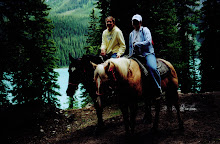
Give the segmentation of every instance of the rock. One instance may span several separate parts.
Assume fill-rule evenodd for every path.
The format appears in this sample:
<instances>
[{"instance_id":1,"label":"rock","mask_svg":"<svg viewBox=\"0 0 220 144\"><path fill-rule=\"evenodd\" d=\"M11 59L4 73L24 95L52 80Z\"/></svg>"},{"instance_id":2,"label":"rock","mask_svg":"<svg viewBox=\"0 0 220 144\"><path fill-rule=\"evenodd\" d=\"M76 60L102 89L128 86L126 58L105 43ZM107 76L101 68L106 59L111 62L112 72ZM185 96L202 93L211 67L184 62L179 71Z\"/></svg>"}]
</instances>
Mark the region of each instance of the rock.
<instances>
[{"instance_id":1,"label":"rock","mask_svg":"<svg viewBox=\"0 0 220 144\"><path fill-rule=\"evenodd\" d=\"M67 125L67 131L70 131L71 129L71 125Z\"/></svg>"},{"instance_id":2,"label":"rock","mask_svg":"<svg viewBox=\"0 0 220 144\"><path fill-rule=\"evenodd\" d=\"M44 133L44 130L42 129L39 130L41 131L39 132Z\"/></svg>"},{"instance_id":3,"label":"rock","mask_svg":"<svg viewBox=\"0 0 220 144\"><path fill-rule=\"evenodd\" d=\"M93 105L94 104L88 103L85 108L88 109L92 107Z\"/></svg>"},{"instance_id":4,"label":"rock","mask_svg":"<svg viewBox=\"0 0 220 144\"><path fill-rule=\"evenodd\" d=\"M58 123L60 121L58 119L54 119L54 121Z\"/></svg>"},{"instance_id":5,"label":"rock","mask_svg":"<svg viewBox=\"0 0 220 144\"><path fill-rule=\"evenodd\" d=\"M75 117L75 115L74 114L70 114L67 118L69 122L70 122L74 121Z\"/></svg>"}]
</instances>

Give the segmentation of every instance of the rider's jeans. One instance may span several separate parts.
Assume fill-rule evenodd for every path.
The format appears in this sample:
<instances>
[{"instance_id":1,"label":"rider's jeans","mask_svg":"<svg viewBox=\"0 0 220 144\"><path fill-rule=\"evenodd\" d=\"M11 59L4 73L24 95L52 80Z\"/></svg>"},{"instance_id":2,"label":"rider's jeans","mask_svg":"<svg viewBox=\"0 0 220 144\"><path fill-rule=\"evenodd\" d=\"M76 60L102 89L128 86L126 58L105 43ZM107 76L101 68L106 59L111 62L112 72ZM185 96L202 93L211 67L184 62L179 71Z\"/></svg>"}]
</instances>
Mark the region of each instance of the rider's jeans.
<instances>
[{"instance_id":1,"label":"rider's jeans","mask_svg":"<svg viewBox=\"0 0 220 144\"><path fill-rule=\"evenodd\" d=\"M150 73L152 77L154 82L152 83L155 83L154 87L159 89L160 91L161 89L161 82L160 73L157 68L157 64L155 55L156 54L152 53L145 56L146 61L146 65L148 66L149 73Z\"/></svg>"}]
</instances>

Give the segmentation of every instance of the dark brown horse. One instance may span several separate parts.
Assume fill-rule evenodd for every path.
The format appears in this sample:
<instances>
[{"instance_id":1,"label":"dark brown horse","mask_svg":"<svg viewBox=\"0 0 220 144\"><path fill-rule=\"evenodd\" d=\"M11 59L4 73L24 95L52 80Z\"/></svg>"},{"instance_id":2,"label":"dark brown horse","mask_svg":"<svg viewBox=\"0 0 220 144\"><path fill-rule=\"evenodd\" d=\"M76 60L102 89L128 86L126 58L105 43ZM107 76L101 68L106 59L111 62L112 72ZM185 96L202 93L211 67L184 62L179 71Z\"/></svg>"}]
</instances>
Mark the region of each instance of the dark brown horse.
<instances>
[{"instance_id":1,"label":"dark brown horse","mask_svg":"<svg viewBox=\"0 0 220 144\"><path fill-rule=\"evenodd\" d=\"M83 57L78 59L74 59L71 55L69 55L70 63L68 73L69 71L69 82L68 87L66 92L68 96L74 97L72 96L75 94L75 90L78 88L78 84L81 83L82 83L84 87L87 91L92 99L95 107L98 120L98 127L96 128L101 128L103 125L103 120L102 116L103 108L97 103L101 100L99 98L97 101L96 88L93 81L93 72L94 70L91 64L90 65L90 61L93 61L97 63L101 63L103 62L101 58L97 56L88 55L84 55Z\"/></svg>"},{"instance_id":2,"label":"dark brown horse","mask_svg":"<svg viewBox=\"0 0 220 144\"><path fill-rule=\"evenodd\" d=\"M140 68L137 62L131 59L123 58L117 59L108 59L105 63L97 65L93 63L92 64L95 69L94 74L94 80L96 83L96 94L101 97L107 90L109 86L114 87L117 94L119 105L123 115L125 125L125 129L129 134L129 132L133 133L135 126L135 120L137 108L137 102L140 96L146 97L146 101L145 103L147 106L146 112L146 116L151 120L151 108L149 105L148 97L147 93L148 89L144 91L142 90L147 88L143 86L143 82L142 75ZM159 60L163 62L168 66L170 70L168 74L162 79L161 84L162 88L166 93L166 97L168 104L169 109L173 104L177 111L179 126L180 129L183 129L183 123L180 114L177 89L178 87L178 80L176 72L173 66L167 61L161 59ZM155 99L156 113L153 128L155 131L158 127L158 125L160 106L160 101ZM130 114L128 113L130 109Z\"/></svg>"}]
</instances>

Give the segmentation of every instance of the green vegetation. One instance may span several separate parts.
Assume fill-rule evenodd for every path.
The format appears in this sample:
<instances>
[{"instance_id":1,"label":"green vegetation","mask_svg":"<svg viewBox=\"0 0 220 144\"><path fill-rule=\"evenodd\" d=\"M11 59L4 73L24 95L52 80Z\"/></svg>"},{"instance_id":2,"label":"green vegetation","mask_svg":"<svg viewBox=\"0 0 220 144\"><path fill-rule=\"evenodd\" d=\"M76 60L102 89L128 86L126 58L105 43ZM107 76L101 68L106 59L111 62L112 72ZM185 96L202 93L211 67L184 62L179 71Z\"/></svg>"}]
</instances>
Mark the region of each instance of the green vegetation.
<instances>
[{"instance_id":1,"label":"green vegetation","mask_svg":"<svg viewBox=\"0 0 220 144\"><path fill-rule=\"evenodd\" d=\"M102 32L105 28L105 24L104 20L107 16L111 15L116 18L116 24L122 31L126 41L127 49L126 53L128 53L128 41L129 34L132 30L131 21L131 17L135 14L140 14L143 18L143 26L147 26L151 31L152 36L157 57L163 58L171 62L174 66L178 74L180 86L183 93L192 92L217 90L220 86L220 80L215 76L220 72L216 70L219 63L219 50L217 47L217 42L219 38L219 24L215 20L220 18L219 11L220 2L216 0L206 0L202 1L198 0L169 0L165 1L161 0L156 1L148 0L135 0L131 1L121 0L120 2L115 0L99 0L97 3L97 7L100 11L100 15L99 22L96 26L97 34L90 33L89 37L93 40L88 50L92 52L96 51ZM92 29L97 21L92 12L91 14L90 29ZM201 64L197 62L199 57L201 61ZM198 72L200 66L201 73ZM201 38L200 36L200 32L202 32ZM95 51L91 49L95 47ZM209 78L211 75L211 82Z\"/></svg>"},{"instance_id":2,"label":"green vegetation","mask_svg":"<svg viewBox=\"0 0 220 144\"><path fill-rule=\"evenodd\" d=\"M220 2L217 0L208 0L203 2L203 6L201 10L201 22L202 20L200 27L202 42L201 48L199 50L201 62L201 66L200 68L202 77L201 84L201 88L203 92L208 91L214 91L212 90L219 91L220 89L220 77L218 76L220 72L219 66L220 64L220 51L218 41L220 38L220 23L216 21L220 18Z\"/></svg>"},{"instance_id":3,"label":"green vegetation","mask_svg":"<svg viewBox=\"0 0 220 144\"><path fill-rule=\"evenodd\" d=\"M37 102L40 104L59 105L56 97L60 94L55 91L59 87L56 82L58 75L54 70L56 66L57 59L54 55L56 51L56 47L54 46L54 42L51 38L52 31L53 27L50 20L47 18L49 9L45 3L41 0L30 1L16 0L8 0L0 3L0 7L1 11L0 20L1 25L0 30L1 45L0 54L1 54L0 59L0 73L1 77L0 88L1 90L0 95L1 99L0 104L2 107L6 107L10 105L9 100L7 97L10 93L13 97L12 101L17 104L21 104ZM8 89L9 82L12 86L12 89Z\"/></svg>"},{"instance_id":4,"label":"green vegetation","mask_svg":"<svg viewBox=\"0 0 220 144\"><path fill-rule=\"evenodd\" d=\"M55 42L58 49L55 55L59 58L59 62L57 63L59 67L66 66L69 64L69 58L68 56L70 52L74 58L78 58L82 56L85 52L84 48L89 45L86 41L87 39L86 35L88 31L89 21L89 15L94 7L95 0L60 0L52 1L54 0L50 0L46 2L51 8L49 17L52 21L55 27L53 31L53 38Z\"/></svg>"},{"instance_id":5,"label":"green vegetation","mask_svg":"<svg viewBox=\"0 0 220 144\"><path fill-rule=\"evenodd\" d=\"M78 58L85 54L97 54L100 46L102 33L105 28L105 18L110 15L116 18L116 25L122 30L127 46L126 55L128 52L128 43L129 33L134 29L131 25L131 17L135 14L140 14L143 18L143 26L147 26L151 31L153 39L156 56L166 59L172 63L177 71L182 92L213 91L219 90L220 86L219 71L219 50L218 41L220 37L220 26L217 20L220 19L220 4L218 0L166 0L168 1L160 0L132 0L134 1L120 0L42 0L4 0L0 2L1 15L0 13L0 42L1 46L0 53L0 105L6 107L11 105L7 96L11 94L15 103L20 104L37 101L49 104L58 105L56 96L60 95L54 90L59 87L56 82L58 74L52 70L57 67L68 66L69 62L69 52L74 58ZM11 83L13 88L9 88L7 83ZM196 63L199 57L201 64ZM84 105L88 102L86 98ZM89 94L84 94L87 98ZM199 69L201 73L197 73Z\"/></svg>"}]
</instances>

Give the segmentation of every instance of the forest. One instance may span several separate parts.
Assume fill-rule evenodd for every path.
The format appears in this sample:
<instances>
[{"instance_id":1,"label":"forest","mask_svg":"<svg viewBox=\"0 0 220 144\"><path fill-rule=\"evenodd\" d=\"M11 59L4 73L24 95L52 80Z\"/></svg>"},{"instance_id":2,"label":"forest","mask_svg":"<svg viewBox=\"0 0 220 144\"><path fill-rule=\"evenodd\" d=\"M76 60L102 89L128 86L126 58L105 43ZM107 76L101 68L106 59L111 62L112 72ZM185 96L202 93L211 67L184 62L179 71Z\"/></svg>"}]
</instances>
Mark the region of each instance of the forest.
<instances>
[{"instance_id":1,"label":"forest","mask_svg":"<svg viewBox=\"0 0 220 144\"><path fill-rule=\"evenodd\" d=\"M218 76L219 54L217 43L220 33L220 25L217 21L220 15L219 1L215 0L189 0L183 1L179 0L157 1L146 0L148 1L136 0L129 2L125 1L107 0L60 0L54 1L50 0L33 2L20 0L18 1L2 1L0 4L2 10L0 19L1 25L0 33L1 43L1 79L0 83L1 93L1 105L10 104L7 97L9 93L15 98L12 100L18 104L22 104L29 101L42 100L47 103L58 103L55 96L60 94L54 91L59 87L56 83L57 74L52 69L58 67L68 66L69 62L68 54L71 53L74 58L78 58L85 54L97 54L101 43L101 36L104 29L106 29L105 22L105 18L110 15L116 18L116 24L122 31L128 46L128 35L132 30L131 17L137 13L143 16L143 26L147 26L151 31L153 39L156 56L167 60L171 62L177 70L179 77L180 88L184 93L189 92L215 91L220 89L220 81ZM13 76L12 86L14 86L13 90L9 89L5 81L10 81ZM25 91L37 91L32 97Z\"/></svg>"},{"instance_id":2,"label":"forest","mask_svg":"<svg viewBox=\"0 0 220 144\"><path fill-rule=\"evenodd\" d=\"M185 93L194 92L192 93L219 91L220 89L219 65L220 59L219 55L220 51L218 44L220 37L220 24L218 21L220 18L220 0L135 0L131 1L123 0L36 0L0 0L0 7L0 79L0 107L2 118L0 122L2 128L4 125L10 123L10 127L4 127L6 131L17 126L14 120L18 118L27 118L26 121L18 121L27 125L32 123L42 121L46 114L50 114L59 104L57 98L60 94L55 90L59 88L57 84L58 73L54 71L55 68L68 66L69 62L69 53L75 58L79 58L86 54L99 54L99 50L103 30L106 29L105 18L110 15L116 18L116 25L122 30L127 46L129 33L133 30L131 23L131 19L134 14L140 14L143 18L143 26L147 26L150 30L153 38L156 56L170 61L174 66L178 74L181 92ZM2 135L7 138L7 132ZM8 87L9 82L13 88ZM126 53L128 53L128 47Z\"/></svg>"},{"instance_id":3,"label":"forest","mask_svg":"<svg viewBox=\"0 0 220 144\"><path fill-rule=\"evenodd\" d=\"M105 22L105 18L110 15L116 18L116 25L122 30L127 47L128 47L128 41L129 34L133 29L131 23L131 19L134 14L138 14L142 15L143 19L142 25L149 27L153 39L156 56L170 61L174 65L179 77L180 88L183 93L192 92L200 92L218 90L220 89L220 81L216 76L219 71L217 69L217 65L219 65L219 50L217 45L217 41L220 37L219 32L220 24L216 21L220 16L219 1L215 0L189 0L181 1L183 0L154 1L148 0L144 1L140 0L128 1L123 0L119 2L115 0L99 0L96 6L100 11L100 16L97 16L93 10L90 16L90 24L88 32L88 41L91 45L87 49L87 53L92 53L96 52L101 42L101 35L103 30L106 29ZM128 54L128 48L127 49Z\"/></svg>"},{"instance_id":4,"label":"forest","mask_svg":"<svg viewBox=\"0 0 220 144\"><path fill-rule=\"evenodd\" d=\"M69 51L76 59L80 57L84 54L98 54L101 41L101 36L104 29L106 28L105 23L105 18L110 15L114 16L116 19L116 24L122 31L125 38L126 44L128 46L128 37L133 28L132 28L130 20L133 15L137 13L142 15L143 19L143 26L147 26L151 31L154 43L155 43L154 47L156 52L156 56L167 60L171 62L177 70L179 77L181 92L188 92L211 91L214 89L219 88L219 81L211 73L216 73L216 68L218 61L218 57L217 53L219 53L216 42L219 35L219 26L217 22L215 22L216 17L219 17L218 1L190 0L183 1L175 0L170 0L165 2L148 0L146 1L138 0L130 2L125 1L105 0L98 1L78 1L73 3L79 7L69 7L73 1L65 1L62 4L58 2L56 4L50 0L48 3L52 8L49 16L55 26L53 34L53 38L58 48L56 54L59 59L58 64L59 67L68 66L69 61L68 56ZM207 48L208 47L207 43L210 43L211 47ZM211 56L211 52L215 52L213 56ZM211 48L213 50L206 51ZM128 47L127 49L126 54L128 53ZM211 61L211 64L206 62ZM212 57L212 61L209 57ZM209 73L208 75L203 73Z\"/></svg>"},{"instance_id":5,"label":"forest","mask_svg":"<svg viewBox=\"0 0 220 144\"><path fill-rule=\"evenodd\" d=\"M196 92L215 91L219 90L220 85L218 65L219 65L219 51L217 43L220 33L220 25L217 21L220 16L219 0L187 0L183 1L179 0L157 1L145 0L147 1L137 0L132 1L100 0L61 0L53 1L51 0L34 2L22 0L16 1L8 0L10 1L1 1L0 5L1 9L0 21L1 23L0 35L1 41L1 75L0 88L1 90L0 105L10 105L8 97L9 94L13 96L13 102L19 104L38 100L47 103L58 104L56 96L60 94L54 90L59 87L56 83L58 74L52 70L57 67L68 66L68 54L71 53L74 58L78 58L85 54L97 54L101 43L101 36L104 29L106 29L105 22L105 18L110 15L116 18L116 24L122 31L128 46L128 35L133 29L131 25L131 17L137 13L143 16L143 26L147 26L151 31L153 39L156 56L170 61L176 69L179 76L180 90L185 93L190 92ZM14 87L13 89L8 88L6 81L11 82ZM30 92L35 92L32 96Z\"/></svg>"},{"instance_id":6,"label":"forest","mask_svg":"<svg viewBox=\"0 0 220 144\"><path fill-rule=\"evenodd\" d=\"M59 58L58 64L57 62L58 67L64 67L68 66L69 62L68 56L70 52L74 58L78 58L82 56L85 52L84 47L89 46L86 42L87 37L86 36L88 30L89 22L89 15L92 10L95 6L94 7L95 0L62 0L52 1L52 0L46 2L51 9L48 18L51 19L52 23L53 24L55 28L53 30L53 40L55 41L57 49L55 56Z\"/></svg>"},{"instance_id":7,"label":"forest","mask_svg":"<svg viewBox=\"0 0 220 144\"><path fill-rule=\"evenodd\" d=\"M147 26L151 31L154 43L155 43L154 47L156 52L156 56L167 60L171 62L177 70L179 77L181 92L188 92L211 91L220 85L219 82L211 73L216 73L216 70L212 68L217 66L218 60L218 56L219 50L215 47L217 47L216 41L219 36L219 26L217 22L215 22L215 17L219 17L218 1L192 0L181 1L177 0L170 0L165 2L148 0L146 1L138 0L130 2L124 1L107 0L97 1L93 0L82 1L66 0L64 1L47 1L47 3L51 8L49 16L55 27L53 30L53 40L55 41L57 49L55 56L60 59L57 63L58 67L64 67L69 65L68 54L71 53L76 58L80 57L84 54L98 54L99 49L101 42L101 36L104 29L106 28L104 19L110 15L114 16L116 19L116 24L122 31L125 38L126 44L128 46L128 37L133 28L132 28L130 20L133 15L137 13L142 15L143 19L143 26ZM210 43L211 47L207 48L208 47L207 43ZM208 64L208 60L214 62ZM212 59L205 57L209 55ZM128 47L127 48L126 55L128 52ZM214 49L208 51L206 49ZM214 52L213 56L210 55ZM203 73L209 73L208 75Z\"/></svg>"}]
</instances>

